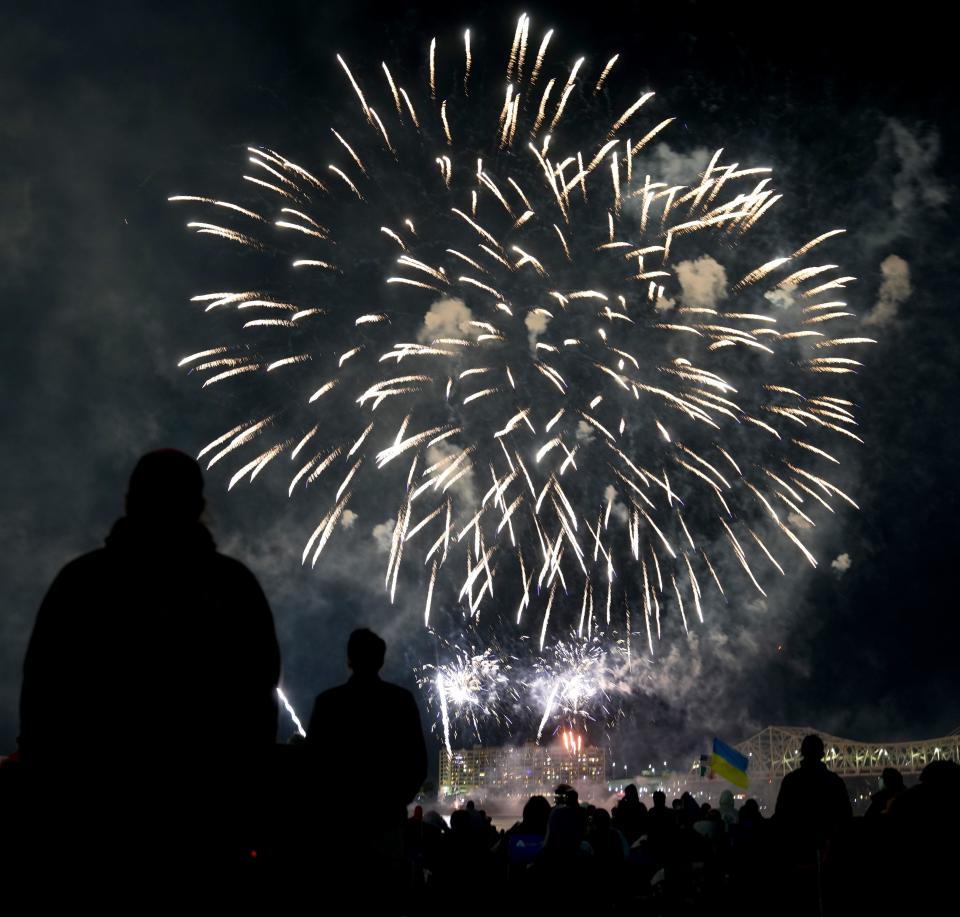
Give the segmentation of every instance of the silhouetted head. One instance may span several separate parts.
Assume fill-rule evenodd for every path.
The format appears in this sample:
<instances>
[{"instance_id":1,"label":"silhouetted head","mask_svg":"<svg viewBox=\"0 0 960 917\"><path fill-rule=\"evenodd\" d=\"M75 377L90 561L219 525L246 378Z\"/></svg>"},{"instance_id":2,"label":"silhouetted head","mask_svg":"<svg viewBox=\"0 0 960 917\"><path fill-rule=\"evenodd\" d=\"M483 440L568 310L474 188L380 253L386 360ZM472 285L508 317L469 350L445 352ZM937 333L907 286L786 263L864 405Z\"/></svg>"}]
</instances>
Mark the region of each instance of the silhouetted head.
<instances>
[{"instance_id":1,"label":"silhouetted head","mask_svg":"<svg viewBox=\"0 0 960 917\"><path fill-rule=\"evenodd\" d=\"M569 784L562 783L555 788L554 795L555 799L554 804L557 806L565 805L567 793L572 789Z\"/></svg>"},{"instance_id":2,"label":"silhouetted head","mask_svg":"<svg viewBox=\"0 0 960 917\"><path fill-rule=\"evenodd\" d=\"M655 809L665 809L666 796L664 792L660 790L658 790L653 793L653 801Z\"/></svg>"},{"instance_id":3,"label":"silhouetted head","mask_svg":"<svg viewBox=\"0 0 960 917\"><path fill-rule=\"evenodd\" d=\"M475 806L475 802L472 800L468 800L466 803L466 809L469 811L474 811L476 807Z\"/></svg>"},{"instance_id":4,"label":"silhouetted head","mask_svg":"<svg viewBox=\"0 0 960 917\"><path fill-rule=\"evenodd\" d=\"M822 740L817 734L810 734L803 739L800 750L801 758L806 762L815 762L823 759L825 748Z\"/></svg>"},{"instance_id":5,"label":"silhouetted head","mask_svg":"<svg viewBox=\"0 0 960 917\"><path fill-rule=\"evenodd\" d=\"M573 807L579 807L579 793L575 790L572 789L567 792L565 799L566 805Z\"/></svg>"},{"instance_id":6,"label":"silhouetted head","mask_svg":"<svg viewBox=\"0 0 960 917\"><path fill-rule=\"evenodd\" d=\"M550 804L543 795L533 795L524 806L522 819L526 829L532 833L541 835L545 834L551 810Z\"/></svg>"},{"instance_id":7,"label":"silhouetted head","mask_svg":"<svg viewBox=\"0 0 960 917\"><path fill-rule=\"evenodd\" d=\"M631 803L635 803L639 802L639 796L637 786L631 783L626 786L624 790L624 800L625 800Z\"/></svg>"},{"instance_id":8,"label":"silhouetted head","mask_svg":"<svg viewBox=\"0 0 960 917\"><path fill-rule=\"evenodd\" d=\"M438 829L442 832L446 832L450 830L447 824L439 813L433 810L431 810L423 815L423 823Z\"/></svg>"},{"instance_id":9,"label":"silhouetted head","mask_svg":"<svg viewBox=\"0 0 960 917\"><path fill-rule=\"evenodd\" d=\"M595 808L592 812L590 818L591 825L596 832L603 832L607 830L611 827L611 817L607 810L600 808Z\"/></svg>"},{"instance_id":10,"label":"silhouetted head","mask_svg":"<svg viewBox=\"0 0 960 917\"><path fill-rule=\"evenodd\" d=\"M579 849L583 834L584 822L579 813L568 806L558 806L551 811L544 846L546 850L554 854L569 855L575 854Z\"/></svg>"},{"instance_id":11,"label":"silhouetted head","mask_svg":"<svg viewBox=\"0 0 960 917\"><path fill-rule=\"evenodd\" d=\"M902 774L895 768L890 767L884 769L882 773L882 784L888 789L897 792L904 788L904 782Z\"/></svg>"},{"instance_id":12,"label":"silhouetted head","mask_svg":"<svg viewBox=\"0 0 960 917\"><path fill-rule=\"evenodd\" d=\"M954 761L945 759L934 761L926 765L921 772L919 779L920 783L924 786L945 794L946 798L956 800L960 795L960 764Z\"/></svg>"},{"instance_id":13,"label":"silhouetted head","mask_svg":"<svg viewBox=\"0 0 960 917\"><path fill-rule=\"evenodd\" d=\"M162 449L145 454L137 463L130 477L126 499L126 515L137 522L147 522L158 526L186 525L197 521L204 508L203 489L203 476L199 465L191 456L174 449Z\"/></svg>"},{"instance_id":14,"label":"silhouetted head","mask_svg":"<svg viewBox=\"0 0 960 917\"><path fill-rule=\"evenodd\" d=\"M358 675L376 675L383 666L386 649L386 644L377 634L366 628L362 628L353 631L348 639L347 651L348 665L353 672Z\"/></svg>"},{"instance_id":15,"label":"silhouetted head","mask_svg":"<svg viewBox=\"0 0 960 917\"><path fill-rule=\"evenodd\" d=\"M739 812L741 820L757 820L761 817L758 803L756 799L748 798L744 803Z\"/></svg>"}]
</instances>

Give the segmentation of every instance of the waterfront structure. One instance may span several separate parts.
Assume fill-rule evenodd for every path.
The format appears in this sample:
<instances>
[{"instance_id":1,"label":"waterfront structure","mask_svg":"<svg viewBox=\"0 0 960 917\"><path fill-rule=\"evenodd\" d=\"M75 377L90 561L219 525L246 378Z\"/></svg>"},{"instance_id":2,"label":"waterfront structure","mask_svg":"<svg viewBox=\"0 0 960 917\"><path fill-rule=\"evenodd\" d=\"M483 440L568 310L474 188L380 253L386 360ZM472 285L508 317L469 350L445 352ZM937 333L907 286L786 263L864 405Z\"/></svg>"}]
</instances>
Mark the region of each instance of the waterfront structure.
<instances>
[{"instance_id":1,"label":"waterfront structure","mask_svg":"<svg viewBox=\"0 0 960 917\"><path fill-rule=\"evenodd\" d=\"M820 736L825 746L824 762L830 770L847 780L849 787L866 784L868 779L879 778L885 768L897 768L909 782L917 777L926 765L937 760L952 760L960 763L960 729L948 736L924 740L897 742L866 742L837 737L811 727L769 726L734 747L749 759L748 773L750 784L747 794L760 800L761 804L773 808L782 778L800 765L800 748L804 736L814 733Z\"/></svg>"},{"instance_id":2,"label":"waterfront structure","mask_svg":"<svg viewBox=\"0 0 960 917\"><path fill-rule=\"evenodd\" d=\"M604 749L583 745L582 737L564 736L562 741L549 745L538 745L532 742L516 747L481 747L470 749L454 749L450 755L443 749L440 754L440 796L446 798L475 794L486 795L528 797L535 794L550 795L559 784L565 783L575 788L583 786L592 788L606 783L606 763Z\"/></svg>"}]
</instances>

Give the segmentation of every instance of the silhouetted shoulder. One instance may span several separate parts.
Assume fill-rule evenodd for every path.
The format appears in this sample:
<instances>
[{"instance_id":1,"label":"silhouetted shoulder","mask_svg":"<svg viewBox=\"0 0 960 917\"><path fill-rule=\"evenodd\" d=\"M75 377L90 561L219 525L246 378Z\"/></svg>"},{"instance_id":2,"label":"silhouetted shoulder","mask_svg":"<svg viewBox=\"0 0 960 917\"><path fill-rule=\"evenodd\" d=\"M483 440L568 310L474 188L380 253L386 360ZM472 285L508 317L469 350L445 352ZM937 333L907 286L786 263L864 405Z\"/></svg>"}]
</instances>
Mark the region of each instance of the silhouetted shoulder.
<instances>
[{"instance_id":1,"label":"silhouetted shoulder","mask_svg":"<svg viewBox=\"0 0 960 917\"><path fill-rule=\"evenodd\" d=\"M416 706L412 693L407 689L399 685L388 682L381 682L385 696L388 696L398 704L408 704Z\"/></svg>"},{"instance_id":2,"label":"silhouetted shoulder","mask_svg":"<svg viewBox=\"0 0 960 917\"><path fill-rule=\"evenodd\" d=\"M240 561L227 555L215 551L211 556L211 562L216 565L219 571L225 576L233 578L240 582L256 585L258 589L260 588L255 576L249 568Z\"/></svg>"},{"instance_id":3,"label":"silhouetted shoulder","mask_svg":"<svg viewBox=\"0 0 960 917\"><path fill-rule=\"evenodd\" d=\"M256 577L248 567L238 560L218 552L213 552L208 559L214 576L230 588L244 594L250 601L259 601L266 605L266 599L262 589Z\"/></svg>"},{"instance_id":4,"label":"silhouetted shoulder","mask_svg":"<svg viewBox=\"0 0 960 917\"><path fill-rule=\"evenodd\" d=\"M82 578L99 573L104 567L110 563L110 554L106 548L101 547L80 556L70 561L61 568L52 585L56 585L58 581L67 581L72 582L79 578Z\"/></svg>"},{"instance_id":5,"label":"silhouetted shoulder","mask_svg":"<svg viewBox=\"0 0 960 917\"><path fill-rule=\"evenodd\" d=\"M34 628L46 629L53 618L59 618L62 614L73 610L77 600L84 601L88 592L111 580L110 561L109 552L103 547L71 560L58 572L45 595Z\"/></svg>"},{"instance_id":6,"label":"silhouetted shoulder","mask_svg":"<svg viewBox=\"0 0 960 917\"><path fill-rule=\"evenodd\" d=\"M325 690L316 696L315 703L320 704L335 704L347 697L349 693L347 685L338 685Z\"/></svg>"}]
</instances>

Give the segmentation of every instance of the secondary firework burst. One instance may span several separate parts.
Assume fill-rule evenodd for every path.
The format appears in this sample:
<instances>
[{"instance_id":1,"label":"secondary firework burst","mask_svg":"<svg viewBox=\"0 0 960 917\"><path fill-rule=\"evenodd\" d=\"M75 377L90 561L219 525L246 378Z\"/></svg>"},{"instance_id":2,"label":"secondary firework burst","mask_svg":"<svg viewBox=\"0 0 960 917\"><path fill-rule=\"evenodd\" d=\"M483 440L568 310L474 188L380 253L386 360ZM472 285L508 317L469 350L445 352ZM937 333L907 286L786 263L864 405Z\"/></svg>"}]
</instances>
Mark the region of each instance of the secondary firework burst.
<instances>
[{"instance_id":1,"label":"secondary firework burst","mask_svg":"<svg viewBox=\"0 0 960 917\"><path fill-rule=\"evenodd\" d=\"M401 585L419 590L424 625L443 630L491 622L518 629L542 655L573 629L591 654L601 633L631 657L656 652L658 641L702 624L733 583L760 591L793 560L817 564L791 519L810 524L854 500L835 482L839 446L859 441L852 398L841 387L861 365L854 355L867 343L841 293L853 279L817 256L839 231L827 232L777 255L761 231L780 202L769 168L743 166L718 152L682 185L658 180L651 151L671 122L652 92L622 92L617 84L630 62L617 56L558 65L551 31L538 37L526 15L502 60L483 59L475 33L449 44L425 40L422 71L408 74L381 62L331 62L344 90L317 163L254 145L234 195L177 195L170 199L192 211L188 226L215 244L239 249L247 282L205 289L192 298L210 323L206 341L180 363L208 387L234 386L233 421L199 453L211 466L230 463L230 487L285 469L285 490L315 507L301 559L313 567L348 517L379 522L390 507L384 585L392 603ZM722 261L739 279L707 302L688 295L679 266L702 266L705 254Z\"/></svg>"},{"instance_id":2,"label":"secondary firework burst","mask_svg":"<svg viewBox=\"0 0 960 917\"><path fill-rule=\"evenodd\" d=\"M440 729L448 753L452 753L452 739L483 741L484 728L494 723L500 726L509 726L509 708L517 699L517 693L510 681L511 663L503 652L487 647L479 651L464 649L448 644L443 651L450 661L436 664L425 664L416 670L418 683L428 704L436 713L434 726Z\"/></svg>"},{"instance_id":3,"label":"secondary firework burst","mask_svg":"<svg viewBox=\"0 0 960 917\"><path fill-rule=\"evenodd\" d=\"M565 639L558 640L547 655L537 658L528 677L524 681L527 696L534 705L539 717L537 736L538 741L545 732L552 733L559 729L582 733L590 723L609 724L619 713L616 685L616 671L622 660L622 648L615 644L609 645L598 636L587 638L572 633Z\"/></svg>"}]
</instances>

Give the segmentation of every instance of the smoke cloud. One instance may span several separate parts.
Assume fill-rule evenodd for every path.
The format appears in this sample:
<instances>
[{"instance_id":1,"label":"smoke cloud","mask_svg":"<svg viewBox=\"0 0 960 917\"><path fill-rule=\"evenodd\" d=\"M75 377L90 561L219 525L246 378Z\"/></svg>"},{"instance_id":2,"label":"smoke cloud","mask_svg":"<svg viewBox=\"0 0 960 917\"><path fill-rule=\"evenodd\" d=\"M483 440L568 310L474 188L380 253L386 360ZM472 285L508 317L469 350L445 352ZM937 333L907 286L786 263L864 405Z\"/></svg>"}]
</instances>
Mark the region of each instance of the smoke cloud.
<instances>
[{"instance_id":1,"label":"smoke cloud","mask_svg":"<svg viewBox=\"0 0 960 917\"><path fill-rule=\"evenodd\" d=\"M679 262L676 267L676 273L682 289L681 300L685 306L711 308L726 295L727 281L725 268L709 255L705 255L697 259Z\"/></svg>"},{"instance_id":2,"label":"smoke cloud","mask_svg":"<svg viewBox=\"0 0 960 917\"><path fill-rule=\"evenodd\" d=\"M424 324L418 334L418 342L427 343L438 337L463 335L471 331L470 322L473 318L473 314L461 298L444 298L433 303L424 317Z\"/></svg>"},{"instance_id":3,"label":"smoke cloud","mask_svg":"<svg viewBox=\"0 0 960 917\"><path fill-rule=\"evenodd\" d=\"M389 553L392 542L392 536L396 523L395 519L391 518L374 526L371 533L378 551L382 553Z\"/></svg>"},{"instance_id":4,"label":"smoke cloud","mask_svg":"<svg viewBox=\"0 0 960 917\"><path fill-rule=\"evenodd\" d=\"M531 350L535 350L535 347L538 337L546 331L550 321L550 317L542 310L536 310L528 313L524 321L525 325L528 330Z\"/></svg>"},{"instance_id":5,"label":"smoke cloud","mask_svg":"<svg viewBox=\"0 0 960 917\"><path fill-rule=\"evenodd\" d=\"M838 576L841 576L850 569L852 562L849 553L842 553L832 561L831 568L836 572Z\"/></svg>"},{"instance_id":6,"label":"smoke cloud","mask_svg":"<svg viewBox=\"0 0 960 917\"><path fill-rule=\"evenodd\" d=\"M594 428L584 420L578 422L575 432L575 435L578 442L584 444L588 444L594 442Z\"/></svg>"},{"instance_id":7,"label":"smoke cloud","mask_svg":"<svg viewBox=\"0 0 960 917\"><path fill-rule=\"evenodd\" d=\"M675 152L667 143L659 143L654 147L650 159L650 173L657 176L656 180L665 182L670 186L677 185L690 186L706 168L711 158L711 152L705 147L696 147L688 153Z\"/></svg>"},{"instance_id":8,"label":"smoke cloud","mask_svg":"<svg viewBox=\"0 0 960 917\"><path fill-rule=\"evenodd\" d=\"M912 291L909 266L907 262L896 254L891 254L881 263L880 267L883 278L879 289L877 302L864 319L864 324L882 326L887 325L896 319L900 305L910 297Z\"/></svg>"}]
</instances>

